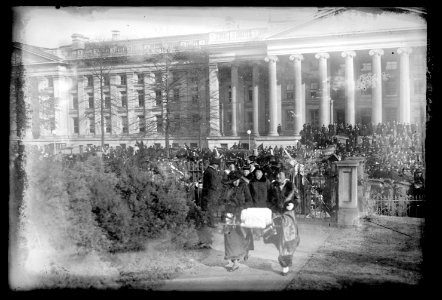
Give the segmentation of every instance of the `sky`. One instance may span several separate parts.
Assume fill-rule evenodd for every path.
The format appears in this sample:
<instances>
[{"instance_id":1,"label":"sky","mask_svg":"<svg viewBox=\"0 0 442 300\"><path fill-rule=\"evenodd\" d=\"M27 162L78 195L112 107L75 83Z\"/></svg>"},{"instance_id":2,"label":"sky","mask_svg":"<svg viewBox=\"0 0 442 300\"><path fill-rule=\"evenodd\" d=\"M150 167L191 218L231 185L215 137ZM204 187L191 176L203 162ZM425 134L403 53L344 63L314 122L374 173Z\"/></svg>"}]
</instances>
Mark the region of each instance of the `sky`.
<instances>
[{"instance_id":1,"label":"sky","mask_svg":"<svg viewBox=\"0 0 442 300\"><path fill-rule=\"evenodd\" d=\"M111 30L120 30L120 39L130 39L174 35L179 35L227 30L232 28L245 29L251 28L268 27L269 17L272 21L283 20L298 20L312 15L317 9L312 7L308 8L298 7L289 8L255 7L162 7L66 7L58 9L54 7L14 7L13 40L31 45L49 48L54 48L71 43L71 34L76 33L82 34L91 39L103 40L112 38Z\"/></svg>"}]
</instances>

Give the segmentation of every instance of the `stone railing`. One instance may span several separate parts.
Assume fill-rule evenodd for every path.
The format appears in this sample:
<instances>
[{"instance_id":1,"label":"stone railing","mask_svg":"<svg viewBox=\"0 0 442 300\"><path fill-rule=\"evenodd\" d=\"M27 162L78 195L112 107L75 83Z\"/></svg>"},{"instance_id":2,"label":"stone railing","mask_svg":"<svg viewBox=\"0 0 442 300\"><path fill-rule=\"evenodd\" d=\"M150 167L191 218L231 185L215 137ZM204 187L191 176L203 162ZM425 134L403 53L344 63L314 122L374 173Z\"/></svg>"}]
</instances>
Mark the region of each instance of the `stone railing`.
<instances>
[{"instance_id":1,"label":"stone railing","mask_svg":"<svg viewBox=\"0 0 442 300\"><path fill-rule=\"evenodd\" d=\"M249 29L245 30L236 30L220 32L213 32L209 34L209 44L220 43L224 42L239 41L254 40L259 39L260 36L264 33L266 29Z\"/></svg>"},{"instance_id":2,"label":"stone railing","mask_svg":"<svg viewBox=\"0 0 442 300\"><path fill-rule=\"evenodd\" d=\"M110 45L109 50L106 55L113 57L132 55L138 55L160 53L166 49L173 51L182 50L200 49L203 45L239 41L245 41L258 40L266 30L262 28L260 29L234 30L230 31L209 33L208 36L182 40L162 41L148 41L144 42L138 41L134 44L129 41L126 44L119 40L118 45ZM61 53L56 53L60 56L64 56L65 59L73 59L96 58L100 57L102 54L96 51L89 45L88 49L71 50L71 49L62 50Z\"/></svg>"},{"instance_id":3,"label":"stone railing","mask_svg":"<svg viewBox=\"0 0 442 300\"><path fill-rule=\"evenodd\" d=\"M132 44L128 43L125 45L113 46L115 47L110 46L109 51L104 54L114 57L132 55L140 55L147 54L160 53L166 49L173 51L181 50L194 49L199 49L203 46L207 44L207 39L191 39L189 40L185 40L165 42L158 42L160 41ZM75 50L77 51L68 50L63 54L67 59L74 59L93 58L100 57L102 54L96 51L92 48L85 50Z\"/></svg>"}]
</instances>

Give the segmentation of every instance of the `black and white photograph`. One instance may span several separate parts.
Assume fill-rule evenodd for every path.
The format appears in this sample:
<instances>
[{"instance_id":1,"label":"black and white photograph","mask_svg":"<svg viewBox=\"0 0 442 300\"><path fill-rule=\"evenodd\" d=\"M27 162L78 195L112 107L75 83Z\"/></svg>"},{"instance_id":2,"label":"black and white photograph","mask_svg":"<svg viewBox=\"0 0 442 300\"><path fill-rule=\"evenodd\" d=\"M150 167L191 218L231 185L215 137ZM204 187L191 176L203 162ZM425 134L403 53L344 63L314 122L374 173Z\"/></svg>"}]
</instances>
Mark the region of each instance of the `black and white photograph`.
<instances>
[{"instance_id":1,"label":"black and white photograph","mask_svg":"<svg viewBox=\"0 0 442 300\"><path fill-rule=\"evenodd\" d=\"M429 205L426 150L431 99L429 40L427 36L428 9L424 7L306 7L91 6L13 6L9 82L9 204L8 283L10 291L93 290L97 291L218 292L382 291L391 290L403 293L423 290L428 262L426 254Z\"/></svg>"}]
</instances>

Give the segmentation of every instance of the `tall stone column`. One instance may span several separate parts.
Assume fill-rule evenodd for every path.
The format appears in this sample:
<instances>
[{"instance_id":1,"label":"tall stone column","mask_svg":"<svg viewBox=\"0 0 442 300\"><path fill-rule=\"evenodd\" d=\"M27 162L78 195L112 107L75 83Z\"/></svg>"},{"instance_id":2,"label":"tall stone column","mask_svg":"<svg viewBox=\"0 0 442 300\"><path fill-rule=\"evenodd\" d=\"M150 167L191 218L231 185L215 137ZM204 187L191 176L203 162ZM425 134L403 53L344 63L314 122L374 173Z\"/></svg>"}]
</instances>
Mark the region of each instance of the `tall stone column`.
<instances>
[{"instance_id":1,"label":"tall stone column","mask_svg":"<svg viewBox=\"0 0 442 300\"><path fill-rule=\"evenodd\" d=\"M54 92L55 110L55 120L57 135L62 136L68 136L69 130L69 99L70 99L68 91L69 89L69 84L66 77L62 75L57 75L53 77Z\"/></svg>"},{"instance_id":2,"label":"tall stone column","mask_svg":"<svg viewBox=\"0 0 442 300\"><path fill-rule=\"evenodd\" d=\"M220 127L220 134L221 136L225 136L224 123L224 104L222 103L220 103L219 108Z\"/></svg>"},{"instance_id":3,"label":"tall stone column","mask_svg":"<svg viewBox=\"0 0 442 300\"><path fill-rule=\"evenodd\" d=\"M84 76L78 76L77 79L77 86L78 104L79 126L79 135L83 136L89 133L88 122L86 115L86 110L88 107L88 98L84 88L86 79Z\"/></svg>"},{"instance_id":4,"label":"tall stone column","mask_svg":"<svg viewBox=\"0 0 442 300\"><path fill-rule=\"evenodd\" d=\"M279 136L277 129L278 122L277 117L277 84L276 63L278 60L278 56L269 56L265 58L265 61L269 63L269 116L270 122L269 127L268 136Z\"/></svg>"},{"instance_id":5,"label":"tall stone column","mask_svg":"<svg viewBox=\"0 0 442 300\"><path fill-rule=\"evenodd\" d=\"M255 136L259 136L259 103L259 65L256 63L254 63L252 69L252 78L253 92L252 96L253 106L253 125L252 134Z\"/></svg>"},{"instance_id":6,"label":"tall stone column","mask_svg":"<svg viewBox=\"0 0 442 300\"><path fill-rule=\"evenodd\" d=\"M236 115L237 113L237 131L239 135L241 135L245 133L250 128L246 128L245 117L245 103L244 103L246 95L244 75L245 68L241 65L238 65L238 84L236 90L236 100L237 105L236 106L237 110Z\"/></svg>"},{"instance_id":7,"label":"tall stone column","mask_svg":"<svg viewBox=\"0 0 442 300\"><path fill-rule=\"evenodd\" d=\"M156 95L154 87L155 85L155 74L152 72L144 72L144 96L145 94L144 101L145 99L144 106L144 112L146 117L147 123L148 135L156 135L157 131L157 126L155 113L153 112L153 108L156 107ZM128 96L130 93L129 84L128 85ZM129 133L131 133L131 128L129 124ZM131 110L129 110L128 114L130 117ZM130 101L128 97L128 106ZM130 120L129 116L128 119ZM129 79L128 82L129 83Z\"/></svg>"},{"instance_id":8,"label":"tall stone column","mask_svg":"<svg viewBox=\"0 0 442 300\"><path fill-rule=\"evenodd\" d=\"M298 136L302 129L305 122L305 117L303 114L303 107L302 84L301 61L304 59L302 54L293 54L288 58L293 61L294 67L294 75L295 103L294 102L295 113L294 134Z\"/></svg>"},{"instance_id":9,"label":"tall stone column","mask_svg":"<svg viewBox=\"0 0 442 300\"><path fill-rule=\"evenodd\" d=\"M317 53L315 56L316 59L319 59L319 76L321 95L320 103L319 108L319 126L325 125L327 127L330 123L330 100L328 87L327 80L327 59L330 57L328 53Z\"/></svg>"},{"instance_id":10,"label":"tall stone column","mask_svg":"<svg viewBox=\"0 0 442 300\"><path fill-rule=\"evenodd\" d=\"M379 123L382 123L382 74L381 61L381 57L385 52L381 49L373 49L369 51L369 55L372 56L372 71L373 75L372 88L372 123L376 125Z\"/></svg>"},{"instance_id":11,"label":"tall stone column","mask_svg":"<svg viewBox=\"0 0 442 300\"><path fill-rule=\"evenodd\" d=\"M220 135L219 131L219 96L217 101L211 97L211 93L210 86L210 82L206 80L208 74L210 79L210 73L208 68L204 69L199 69L197 76L198 100L201 111L200 111L203 122L200 123L200 131L203 137L207 137L211 130L212 126L210 126L212 120L215 124L215 127L218 126L218 130L212 130L218 132L218 136ZM181 113L181 118L189 118L189 110L184 109ZM212 102L211 100L215 100L214 104L218 109L214 111L211 108ZM184 78L180 78L181 81ZM184 85L184 81L182 84ZM183 105L183 103L180 104Z\"/></svg>"},{"instance_id":12,"label":"tall stone column","mask_svg":"<svg viewBox=\"0 0 442 300\"><path fill-rule=\"evenodd\" d=\"M120 124L121 124L120 117L118 114L118 110L117 107L120 107L122 103L121 96L117 89L117 85L119 81L118 75L112 74L110 76L110 85L109 90L110 88L111 106L110 112L111 124L111 134L121 134L122 130ZM127 92L126 95L127 97Z\"/></svg>"},{"instance_id":13,"label":"tall stone column","mask_svg":"<svg viewBox=\"0 0 442 300\"><path fill-rule=\"evenodd\" d=\"M354 70L354 66L353 59L356 55L356 51L344 51L341 55L345 60L345 92L346 96L345 111L345 122L352 125L355 125L355 87Z\"/></svg>"},{"instance_id":14,"label":"tall stone column","mask_svg":"<svg viewBox=\"0 0 442 300\"><path fill-rule=\"evenodd\" d=\"M95 136L97 137L101 137L102 132L101 131L101 90L100 80L98 76L93 76L93 83L94 105L94 110L95 132ZM104 92L103 90L103 108L104 106ZM103 116L103 122L105 122L105 119ZM104 133L105 131L105 123L104 124Z\"/></svg>"},{"instance_id":15,"label":"tall stone column","mask_svg":"<svg viewBox=\"0 0 442 300\"><path fill-rule=\"evenodd\" d=\"M411 112L410 107L411 107L410 98L410 75L409 56L413 49L406 47L408 48L399 48L397 51L398 54L400 54L400 86L399 119L399 123L410 123L411 116Z\"/></svg>"},{"instance_id":16,"label":"tall stone column","mask_svg":"<svg viewBox=\"0 0 442 300\"><path fill-rule=\"evenodd\" d=\"M303 122L303 124L306 124L307 117L306 106L306 95L305 97L306 91L306 85L304 82L301 86L301 96L302 102L301 100L302 105L301 110L301 114Z\"/></svg>"},{"instance_id":17,"label":"tall stone column","mask_svg":"<svg viewBox=\"0 0 442 300\"><path fill-rule=\"evenodd\" d=\"M136 133L139 129L138 119L136 113L136 109L138 102L138 96L135 90L134 86L136 78L135 79L134 72L131 72L126 74L127 82L127 105L128 105L127 109L128 113L127 112L128 122L128 134L132 134ZM151 109L148 110L151 111Z\"/></svg>"},{"instance_id":18,"label":"tall stone column","mask_svg":"<svg viewBox=\"0 0 442 300\"><path fill-rule=\"evenodd\" d=\"M231 90L232 98L231 102L232 106L232 136L237 136L237 97L238 77L238 66L232 64L231 69Z\"/></svg>"}]
</instances>

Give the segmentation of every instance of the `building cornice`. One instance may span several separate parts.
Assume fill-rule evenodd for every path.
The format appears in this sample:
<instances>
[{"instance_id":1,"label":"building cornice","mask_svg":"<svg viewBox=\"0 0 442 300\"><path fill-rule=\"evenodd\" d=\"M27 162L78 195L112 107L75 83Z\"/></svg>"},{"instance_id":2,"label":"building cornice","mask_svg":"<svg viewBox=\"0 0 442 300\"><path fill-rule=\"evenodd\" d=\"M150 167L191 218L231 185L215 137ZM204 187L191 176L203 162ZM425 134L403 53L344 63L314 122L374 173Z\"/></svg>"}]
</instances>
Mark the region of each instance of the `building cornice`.
<instances>
[{"instance_id":1,"label":"building cornice","mask_svg":"<svg viewBox=\"0 0 442 300\"><path fill-rule=\"evenodd\" d=\"M427 43L426 30L420 29L415 29L411 30L391 31L377 31L362 33L354 33L304 37L296 37L288 39L268 41L268 55L288 55L294 52L301 53L334 52L339 52L351 50L368 50L376 48L389 48L412 47L426 47Z\"/></svg>"},{"instance_id":2,"label":"building cornice","mask_svg":"<svg viewBox=\"0 0 442 300\"><path fill-rule=\"evenodd\" d=\"M292 37L268 38L264 40L268 42L282 40L287 41L303 39L310 38L324 38L338 36L338 37L342 36L361 35L370 34L395 33L415 31L426 31L428 27L424 26L419 27L413 27L397 29L374 30L368 31L358 32L352 31L344 32L340 32L328 34L308 35L300 35Z\"/></svg>"}]
</instances>

